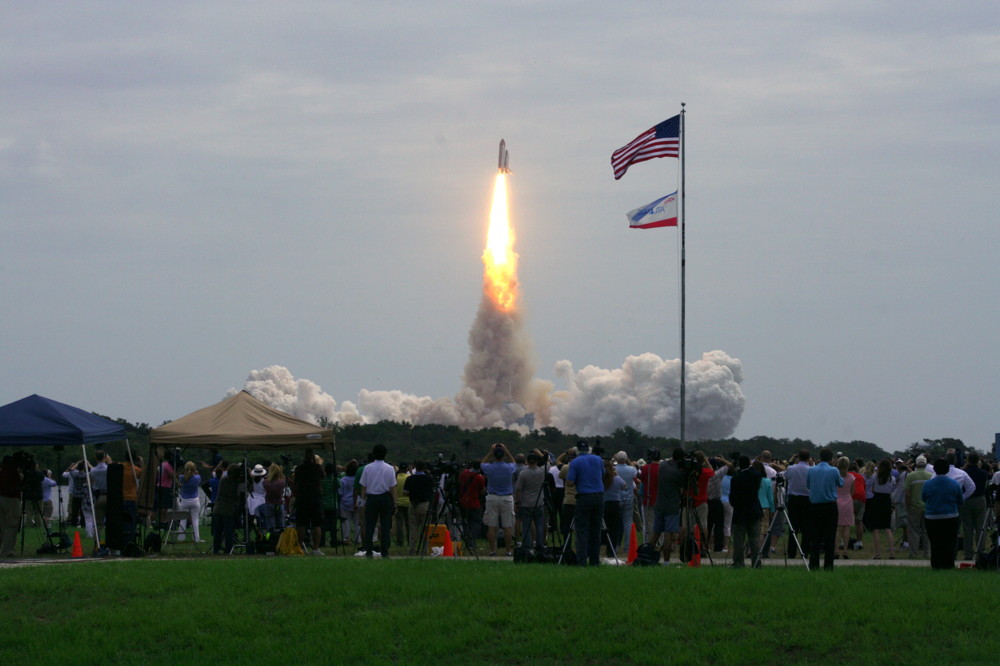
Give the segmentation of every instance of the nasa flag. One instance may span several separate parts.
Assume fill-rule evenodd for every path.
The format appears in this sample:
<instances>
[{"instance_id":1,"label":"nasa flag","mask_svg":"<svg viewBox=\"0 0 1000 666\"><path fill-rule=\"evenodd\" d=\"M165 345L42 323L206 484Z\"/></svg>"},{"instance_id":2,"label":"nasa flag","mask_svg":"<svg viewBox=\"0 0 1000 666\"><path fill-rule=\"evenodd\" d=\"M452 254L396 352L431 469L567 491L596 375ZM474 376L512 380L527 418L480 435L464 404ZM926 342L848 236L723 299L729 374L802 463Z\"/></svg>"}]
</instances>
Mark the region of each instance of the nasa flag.
<instances>
[{"instance_id":1,"label":"nasa flag","mask_svg":"<svg viewBox=\"0 0 1000 666\"><path fill-rule=\"evenodd\" d=\"M658 199L651 203L631 211L627 214L630 228L639 229L646 229L678 225L677 206L677 191Z\"/></svg>"}]
</instances>

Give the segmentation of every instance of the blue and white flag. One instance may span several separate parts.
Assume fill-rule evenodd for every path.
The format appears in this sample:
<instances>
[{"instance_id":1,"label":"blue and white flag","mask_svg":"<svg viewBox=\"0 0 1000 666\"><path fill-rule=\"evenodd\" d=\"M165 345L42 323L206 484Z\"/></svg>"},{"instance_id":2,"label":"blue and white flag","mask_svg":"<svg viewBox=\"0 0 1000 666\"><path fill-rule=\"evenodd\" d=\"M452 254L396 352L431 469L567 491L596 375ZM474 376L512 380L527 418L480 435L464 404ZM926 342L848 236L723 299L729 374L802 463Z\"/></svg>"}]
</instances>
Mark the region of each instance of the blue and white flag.
<instances>
[{"instance_id":1,"label":"blue and white flag","mask_svg":"<svg viewBox=\"0 0 1000 666\"><path fill-rule=\"evenodd\" d=\"M677 205L677 191L646 205L631 211L627 215L629 222L630 228L644 229L673 226L678 226Z\"/></svg>"}]
</instances>

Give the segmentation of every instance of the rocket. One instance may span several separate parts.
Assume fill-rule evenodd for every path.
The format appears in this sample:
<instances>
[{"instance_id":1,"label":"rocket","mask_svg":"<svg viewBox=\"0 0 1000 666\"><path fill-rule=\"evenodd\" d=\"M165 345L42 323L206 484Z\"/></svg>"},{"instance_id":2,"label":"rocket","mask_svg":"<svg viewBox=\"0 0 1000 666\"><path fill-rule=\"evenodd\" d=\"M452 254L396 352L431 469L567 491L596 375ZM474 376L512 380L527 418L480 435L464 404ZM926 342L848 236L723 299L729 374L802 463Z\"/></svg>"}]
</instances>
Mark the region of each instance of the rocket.
<instances>
[{"instance_id":1,"label":"rocket","mask_svg":"<svg viewBox=\"0 0 1000 666\"><path fill-rule=\"evenodd\" d=\"M508 160L509 156L505 146L505 140L501 138L499 146L498 167L498 172L509 174L511 173L508 166Z\"/></svg>"}]
</instances>

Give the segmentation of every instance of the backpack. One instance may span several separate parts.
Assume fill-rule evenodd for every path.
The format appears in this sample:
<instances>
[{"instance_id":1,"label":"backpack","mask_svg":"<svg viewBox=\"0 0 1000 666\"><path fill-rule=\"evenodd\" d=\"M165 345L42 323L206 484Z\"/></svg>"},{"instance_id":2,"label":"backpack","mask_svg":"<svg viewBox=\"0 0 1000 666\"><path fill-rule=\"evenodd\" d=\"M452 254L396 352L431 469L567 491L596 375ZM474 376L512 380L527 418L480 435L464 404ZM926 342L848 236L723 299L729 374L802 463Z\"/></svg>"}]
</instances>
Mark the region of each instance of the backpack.
<instances>
[{"instance_id":1,"label":"backpack","mask_svg":"<svg viewBox=\"0 0 1000 666\"><path fill-rule=\"evenodd\" d=\"M160 553L162 546L162 539L159 533L155 532L150 532L144 540L143 549L146 553Z\"/></svg>"},{"instance_id":2,"label":"backpack","mask_svg":"<svg viewBox=\"0 0 1000 666\"><path fill-rule=\"evenodd\" d=\"M286 527L282 532L278 540L275 548L275 552L280 555L304 555L304 552L299 541L297 529L293 527Z\"/></svg>"},{"instance_id":3,"label":"backpack","mask_svg":"<svg viewBox=\"0 0 1000 666\"><path fill-rule=\"evenodd\" d=\"M660 558L660 552L654 544L644 543L637 547L636 560L633 563L634 566L651 566L659 564Z\"/></svg>"}]
</instances>

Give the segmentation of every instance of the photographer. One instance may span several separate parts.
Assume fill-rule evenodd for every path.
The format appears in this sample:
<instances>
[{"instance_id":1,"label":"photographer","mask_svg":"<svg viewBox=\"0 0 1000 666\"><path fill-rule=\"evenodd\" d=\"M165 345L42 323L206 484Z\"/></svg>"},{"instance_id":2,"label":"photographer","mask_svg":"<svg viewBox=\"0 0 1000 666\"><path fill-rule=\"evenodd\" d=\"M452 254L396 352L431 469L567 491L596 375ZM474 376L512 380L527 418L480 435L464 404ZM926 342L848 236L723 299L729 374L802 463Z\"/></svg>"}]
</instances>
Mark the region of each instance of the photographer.
<instances>
[{"instance_id":1,"label":"photographer","mask_svg":"<svg viewBox=\"0 0 1000 666\"><path fill-rule=\"evenodd\" d=\"M80 460L71 464L67 470L61 475L68 480L70 495L70 502L69 525L73 527L80 527L83 520L83 510L84 498L86 494L86 474L84 470L84 461Z\"/></svg>"},{"instance_id":2,"label":"photographer","mask_svg":"<svg viewBox=\"0 0 1000 666\"><path fill-rule=\"evenodd\" d=\"M544 487L546 471L538 465L542 460L542 456L536 449L526 456L527 466L518 474L514 490L514 498L515 506L519 513L522 529L522 545L526 548L540 548L544 547L545 521L545 506Z\"/></svg>"},{"instance_id":3,"label":"photographer","mask_svg":"<svg viewBox=\"0 0 1000 666\"><path fill-rule=\"evenodd\" d=\"M417 460L414 465L415 471L406 477L403 484L402 495L408 498L409 548L408 555L417 555L417 545L421 540L421 532L429 511L430 503L434 496L434 478L427 473L427 464L422 460Z\"/></svg>"},{"instance_id":4,"label":"photographer","mask_svg":"<svg viewBox=\"0 0 1000 666\"><path fill-rule=\"evenodd\" d=\"M493 446L481 462L481 470L487 481L487 492L484 522L487 526L487 534L491 556L497 555L497 527L503 528L506 555L510 557L513 553L514 508L513 495L513 478L516 468L515 459L504 444L498 443Z\"/></svg>"},{"instance_id":5,"label":"photographer","mask_svg":"<svg viewBox=\"0 0 1000 666\"><path fill-rule=\"evenodd\" d=\"M21 483L23 476L13 456L4 456L0 468L0 559L11 559L16 557L15 544L21 518Z\"/></svg>"}]
</instances>

